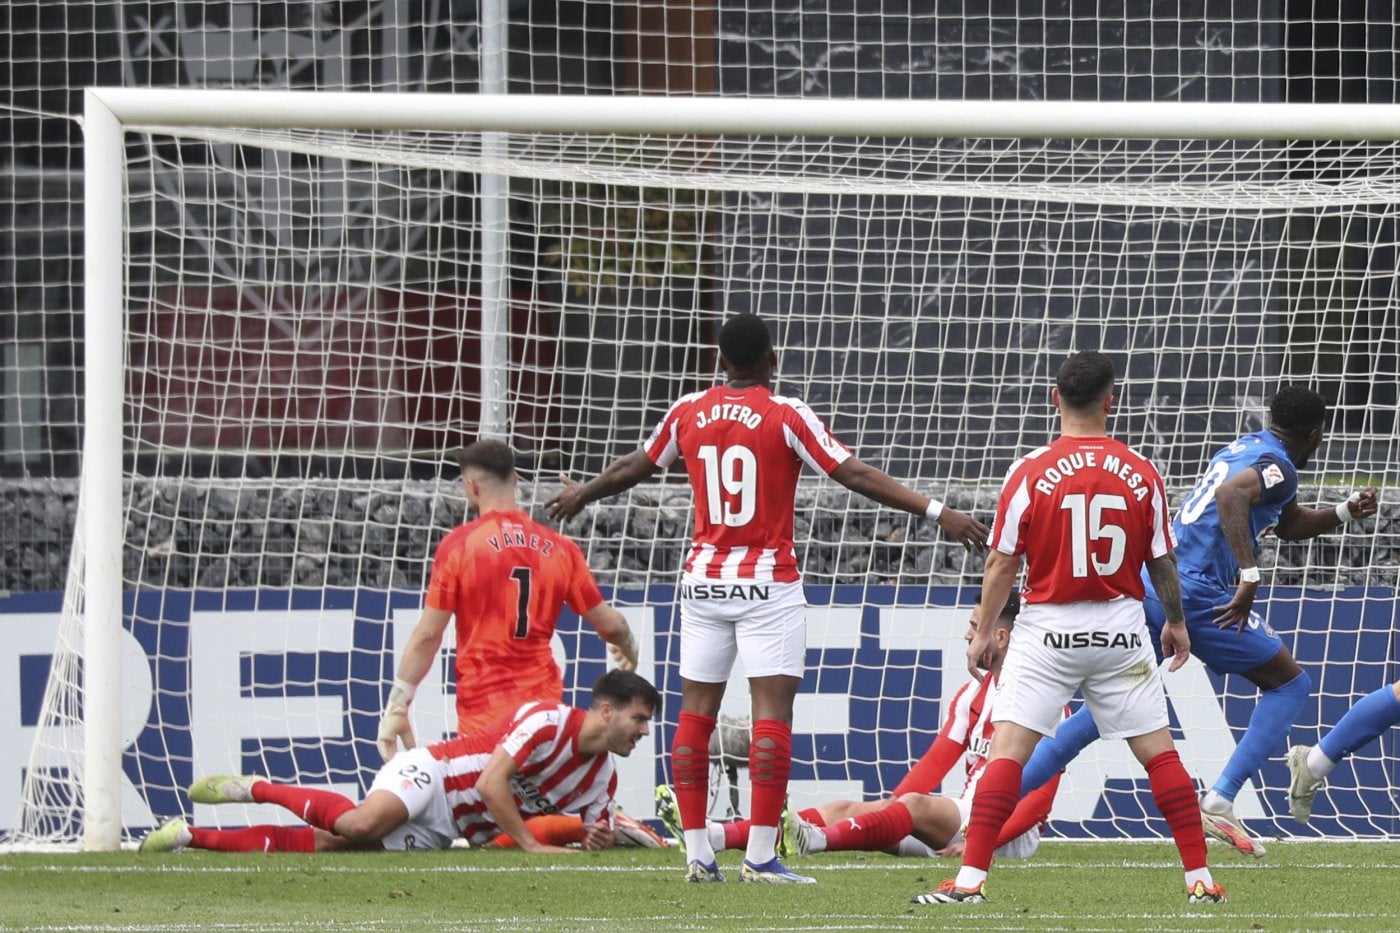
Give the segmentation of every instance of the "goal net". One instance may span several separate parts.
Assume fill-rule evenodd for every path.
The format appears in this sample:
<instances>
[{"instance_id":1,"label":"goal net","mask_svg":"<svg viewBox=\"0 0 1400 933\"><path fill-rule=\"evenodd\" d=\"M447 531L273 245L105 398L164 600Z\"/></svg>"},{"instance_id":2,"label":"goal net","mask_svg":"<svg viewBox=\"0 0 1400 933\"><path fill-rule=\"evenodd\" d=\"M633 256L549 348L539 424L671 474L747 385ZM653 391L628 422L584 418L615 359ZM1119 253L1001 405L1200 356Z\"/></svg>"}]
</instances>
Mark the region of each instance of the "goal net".
<instances>
[{"instance_id":1,"label":"goal net","mask_svg":"<svg viewBox=\"0 0 1400 933\"><path fill-rule=\"evenodd\" d=\"M380 764L374 732L398 655L417 616L434 546L465 514L451 451L479 437L503 437L517 451L527 506L540 514L562 471L582 479L637 446L675 397L716 380L716 327L729 314L760 313L776 332L779 392L802 397L862 459L987 520L1008 464L1055 433L1048 387L1068 351L1105 348L1121 372L1112 431L1154 459L1179 502L1216 447L1261 425L1267 398L1282 382L1306 382L1334 401L1327 439L1305 476L1304 503L1333 503L1358 485L1393 485L1396 348L1371 339L1394 330L1400 154L1392 141L1332 140L1298 108L1035 105L943 107L927 102L766 101L516 100L484 117L459 97L419 111L405 98L192 92L106 92L88 118L88 402L83 538L11 840L115 845L178 813L204 826L267 822L269 814L192 806L181 790L202 772L253 772L362 795ZM965 681L962 638L982 564L926 522L891 513L810 475L798 492L797 541L810 592L807 668L795 720L793 803L886 794L937 732L946 699ZM1369 522L1301 545L1264 541L1268 615L1319 687L1293 737L1310 743L1359 697L1396 678L1395 539L1388 523ZM568 528L643 642L642 670L666 697L655 734L623 766L622 805L647 819L680 703L673 593L693 507L682 474L595 505ZM1240 796L1236 812L1260 835L1396 836L1395 747L1387 735L1336 770L1307 831L1288 818L1282 750ZM1142 774L1120 743L1103 743L1069 767L1049 830L1060 835L1112 838L1164 835ZM1249 720L1255 689L1192 665L1167 679L1184 761L1208 785ZM447 734L455 691L447 645L414 704L420 741ZM603 644L565 619L557 646L573 701L607 664ZM723 712L746 714L747 688L736 675ZM1216 139L1266 124L1287 139ZM747 809L746 775L731 770L738 809Z\"/></svg>"}]
</instances>

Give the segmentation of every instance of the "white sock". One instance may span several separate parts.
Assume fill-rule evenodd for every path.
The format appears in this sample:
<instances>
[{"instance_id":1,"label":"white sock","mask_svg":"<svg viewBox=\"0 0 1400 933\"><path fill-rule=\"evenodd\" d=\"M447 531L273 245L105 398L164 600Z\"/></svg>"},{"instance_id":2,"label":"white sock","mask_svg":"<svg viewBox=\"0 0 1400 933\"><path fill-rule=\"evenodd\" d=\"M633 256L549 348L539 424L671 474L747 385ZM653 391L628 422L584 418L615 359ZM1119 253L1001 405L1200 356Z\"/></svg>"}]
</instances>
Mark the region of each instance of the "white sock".
<instances>
[{"instance_id":1,"label":"white sock","mask_svg":"<svg viewBox=\"0 0 1400 933\"><path fill-rule=\"evenodd\" d=\"M1200 808L1204 811L1219 815L1227 812L1232 808L1233 802L1225 798L1213 789L1206 792L1201 801Z\"/></svg>"},{"instance_id":2,"label":"white sock","mask_svg":"<svg viewBox=\"0 0 1400 933\"><path fill-rule=\"evenodd\" d=\"M1198 869L1185 872L1185 882L1188 890L1194 887L1198 881L1204 882L1208 888L1214 887L1213 878L1208 868L1203 867Z\"/></svg>"},{"instance_id":3,"label":"white sock","mask_svg":"<svg viewBox=\"0 0 1400 933\"><path fill-rule=\"evenodd\" d=\"M955 879L955 887L965 890L971 890L986 881L988 875L987 871L963 865L959 870Z\"/></svg>"},{"instance_id":4,"label":"white sock","mask_svg":"<svg viewBox=\"0 0 1400 933\"><path fill-rule=\"evenodd\" d=\"M689 829L684 831L686 854L687 862L699 861L707 865L716 863L715 852L710 843L708 831L705 827L700 829Z\"/></svg>"},{"instance_id":5,"label":"white sock","mask_svg":"<svg viewBox=\"0 0 1400 933\"><path fill-rule=\"evenodd\" d=\"M707 823L707 833L709 842L714 852L722 851L726 850L724 826L723 823L713 822Z\"/></svg>"},{"instance_id":6,"label":"white sock","mask_svg":"<svg viewBox=\"0 0 1400 933\"><path fill-rule=\"evenodd\" d=\"M809 830L808 847L808 851L812 853L826 851L828 840L823 827L813 827Z\"/></svg>"},{"instance_id":7,"label":"white sock","mask_svg":"<svg viewBox=\"0 0 1400 933\"><path fill-rule=\"evenodd\" d=\"M1326 777L1334 767L1336 763L1329 759L1319 746L1313 746L1309 751L1306 762L1307 770L1314 779L1320 780Z\"/></svg>"},{"instance_id":8,"label":"white sock","mask_svg":"<svg viewBox=\"0 0 1400 933\"><path fill-rule=\"evenodd\" d=\"M935 857L935 852L929 846L912 836L905 836L897 845L897 855L903 857Z\"/></svg>"},{"instance_id":9,"label":"white sock","mask_svg":"<svg viewBox=\"0 0 1400 933\"><path fill-rule=\"evenodd\" d=\"M749 862L754 865L761 865L776 858L775 848L777 837L777 827L753 824L750 828L745 858Z\"/></svg>"}]
</instances>

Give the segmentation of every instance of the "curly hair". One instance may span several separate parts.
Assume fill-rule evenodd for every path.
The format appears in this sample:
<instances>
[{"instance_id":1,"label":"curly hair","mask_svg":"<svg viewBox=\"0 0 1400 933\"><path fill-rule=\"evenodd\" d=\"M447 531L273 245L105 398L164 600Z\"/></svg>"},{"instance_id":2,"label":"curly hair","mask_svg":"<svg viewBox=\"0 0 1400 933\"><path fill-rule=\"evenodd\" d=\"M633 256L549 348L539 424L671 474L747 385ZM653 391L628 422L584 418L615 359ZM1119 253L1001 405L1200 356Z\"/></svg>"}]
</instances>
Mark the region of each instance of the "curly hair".
<instances>
[{"instance_id":1,"label":"curly hair","mask_svg":"<svg viewBox=\"0 0 1400 933\"><path fill-rule=\"evenodd\" d=\"M1320 394L1301 385L1284 385L1269 402L1270 425L1291 433L1305 433L1325 422L1328 406Z\"/></svg>"},{"instance_id":2,"label":"curly hair","mask_svg":"<svg viewBox=\"0 0 1400 933\"><path fill-rule=\"evenodd\" d=\"M732 366L743 369L758 363L773 350L772 336L765 322L756 315L747 313L733 316L722 326L719 333L718 344L722 355Z\"/></svg>"}]
</instances>

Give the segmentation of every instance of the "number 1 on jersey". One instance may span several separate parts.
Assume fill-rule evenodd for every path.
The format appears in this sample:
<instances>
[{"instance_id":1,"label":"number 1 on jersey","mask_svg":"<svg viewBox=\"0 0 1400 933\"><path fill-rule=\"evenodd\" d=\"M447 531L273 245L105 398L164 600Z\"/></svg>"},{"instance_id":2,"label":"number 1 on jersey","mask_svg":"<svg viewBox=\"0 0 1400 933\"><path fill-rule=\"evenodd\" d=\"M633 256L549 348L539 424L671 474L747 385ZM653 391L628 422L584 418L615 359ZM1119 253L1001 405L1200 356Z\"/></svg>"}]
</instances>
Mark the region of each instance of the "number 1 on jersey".
<instances>
[{"instance_id":1,"label":"number 1 on jersey","mask_svg":"<svg viewBox=\"0 0 1400 933\"><path fill-rule=\"evenodd\" d=\"M1088 577L1091 558L1096 573L1101 576L1110 576L1120 568L1124 560L1127 538L1125 529L1119 525L1105 522L1105 511L1128 511L1127 501L1122 495L1096 494L1086 503L1085 493L1064 495L1060 508L1070 512L1072 575L1077 578ZM1091 547L1104 538L1110 542L1108 558L1100 562L1096 553L1091 555Z\"/></svg>"},{"instance_id":2,"label":"number 1 on jersey","mask_svg":"<svg viewBox=\"0 0 1400 933\"><path fill-rule=\"evenodd\" d=\"M726 447L722 454L716 445L704 445L699 448L697 454L704 467L707 514L711 524L735 527L746 525L755 515L757 492L757 460L751 449L741 445Z\"/></svg>"},{"instance_id":3,"label":"number 1 on jersey","mask_svg":"<svg viewBox=\"0 0 1400 933\"><path fill-rule=\"evenodd\" d=\"M528 613L531 593L531 568L527 566L517 566L511 570L510 577L517 582L517 619L513 637L517 639L524 639L528 637L529 623Z\"/></svg>"}]
</instances>

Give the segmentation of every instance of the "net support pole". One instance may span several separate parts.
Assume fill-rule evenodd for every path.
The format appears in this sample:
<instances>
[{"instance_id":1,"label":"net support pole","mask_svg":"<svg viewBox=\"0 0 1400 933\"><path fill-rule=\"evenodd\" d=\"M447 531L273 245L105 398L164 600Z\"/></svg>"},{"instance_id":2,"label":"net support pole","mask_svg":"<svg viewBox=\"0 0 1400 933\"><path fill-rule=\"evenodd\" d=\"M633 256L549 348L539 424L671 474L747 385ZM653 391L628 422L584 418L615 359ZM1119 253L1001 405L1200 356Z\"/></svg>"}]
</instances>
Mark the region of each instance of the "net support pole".
<instances>
[{"instance_id":1,"label":"net support pole","mask_svg":"<svg viewBox=\"0 0 1400 933\"><path fill-rule=\"evenodd\" d=\"M504 176L487 172L479 177L481 326L481 404L478 435L481 439L509 440L507 406L509 338L508 292L509 288L507 234L508 214L508 181ZM505 0L480 0L480 89L483 94L503 94L506 89L504 54L507 24ZM488 163L502 151L503 143L498 133L482 133L482 154Z\"/></svg>"},{"instance_id":2,"label":"net support pole","mask_svg":"<svg viewBox=\"0 0 1400 933\"><path fill-rule=\"evenodd\" d=\"M122 461L124 310L123 265L123 128L112 111L90 90L85 93L84 126L84 427L80 496L83 506L84 574L82 700L84 728L82 785L84 849L103 852L120 847L121 718L120 691L122 612Z\"/></svg>"}]
</instances>

